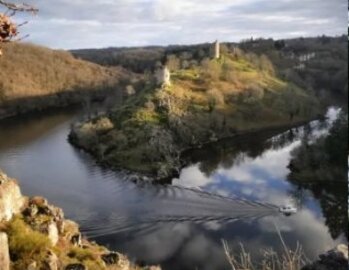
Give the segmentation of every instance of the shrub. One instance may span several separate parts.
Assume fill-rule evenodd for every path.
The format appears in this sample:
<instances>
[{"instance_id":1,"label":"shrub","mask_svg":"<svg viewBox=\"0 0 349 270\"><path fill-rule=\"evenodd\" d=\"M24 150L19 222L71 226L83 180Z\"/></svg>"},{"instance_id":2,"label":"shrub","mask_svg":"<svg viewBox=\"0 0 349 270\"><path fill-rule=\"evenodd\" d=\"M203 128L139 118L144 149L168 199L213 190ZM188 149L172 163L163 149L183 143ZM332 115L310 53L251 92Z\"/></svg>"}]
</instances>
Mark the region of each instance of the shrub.
<instances>
[{"instance_id":1,"label":"shrub","mask_svg":"<svg viewBox=\"0 0 349 270\"><path fill-rule=\"evenodd\" d=\"M217 61L213 61L206 59L204 60L203 60L201 64L204 72L204 75L208 78L214 81L220 80L218 79L220 78L222 71L222 67Z\"/></svg>"},{"instance_id":2,"label":"shrub","mask_svg":"<svg viewBox=\"0 0 349 270\"><path fill-rule=\"evenodd\" d=\"M52 246L47 236L41 233L32 230L21 218L17 217L9 224L6 231L9 237L9 244L11 260L14 262L14 269L22 270L33 260L38 262L42 262L45 258L47 250Z\"/></svg>"},{"instance_id":3,"label":"shrub","mask_svg":"<svg viewBox=\"0 0 349 270\"><path fill-rule=\"evenodd\" d=\"M127 96L132 96L136 94L136 92L133 86L134 85L127 85L125 91L125 92Z\"/></svg>"},{"instance_id":4,"label":"shrub","mask_svg":"<svg viewBox=\"0 0 349 270\"><path fill-rule=\"evenodd\" d=\"M266 55L262 55L260 58L259 65L260 69L265 72L272 75L275 75L275 71L274 67L272 63Z\"/></svg>"},{"instance_id":5,"label":"shrub","mask_svg":"<svg viewBox=\"0 0 349 270\"><path fill-rule=\"evenodd\" d=\"M212 105L214 110L215 106L223 106L225 104L224 95L219 90L215 89L212 89L207 92L209 100L209 103L210 109ZM211 109L210 110L211 112Z\"/></svg>"},{"instance_id":6,"label":"shrub","mask_svg":"<svg viewBox=\"0 0 349 270\"><path fill-rule=\"evenodd\" d=\"M97 256L90 251L92 250L89 250L77 247L72 247L68 253L68 255L70 258L74 258L82 262L86 260L97 260Z\"/></svg>"},{"instance_id":7,"label":"shrub","mask_svg":"<svg viewBox=\"0 0 349 270\"><path fill-rule=\"evenodd\" d=\"M251 84L244 92L245 102L248 103L253 103L257 101L262 99L264 96L264 89L263 89L259 86L255 84Z\"/></svg>"}]
</instances>

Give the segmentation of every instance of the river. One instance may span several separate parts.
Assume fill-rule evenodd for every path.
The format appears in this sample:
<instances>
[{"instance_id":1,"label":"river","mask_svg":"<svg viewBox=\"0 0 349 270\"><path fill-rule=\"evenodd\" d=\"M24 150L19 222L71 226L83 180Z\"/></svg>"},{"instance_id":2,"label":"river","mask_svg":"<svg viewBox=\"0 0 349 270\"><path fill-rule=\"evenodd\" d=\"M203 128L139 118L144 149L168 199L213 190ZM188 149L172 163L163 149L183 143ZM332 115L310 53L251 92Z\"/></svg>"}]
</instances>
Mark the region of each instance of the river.
<instances>
[{"instance_id":1,"label":"river","mask_svg":"<svg viewBox=\"0 0 349 270\"><path fill-rule=\"evenodd\" d=\"M154 185L132 181L125 173L112 171L98 166L89 155L74 148L66 141L71 123L79 117L79 112L73 109L56 111L13 118L0 122L0 167L10 176L19 180L24 194L45 196L52 203L62 207L67 217L78 222L84 234L101 244L127 254L131 260L146 264L160 264L165 270L205 269L209 270L229 269L222 247L222 238L238 253L240 244L256 258L260 258L262 250L272 248L279 252L283 247L276 230L280 230L286 244L292 249L300 242L308 258L313 259L323 252L347 240L343 233L346 229L332 221L337 219L324 209L335 202L343 207L343 215L347 215L346 198L347 185L333 189L327 199L320 200L316 190L303 189L287 180L290 172L288 168L292 151L301 144L305 131L316 137L327 132L328 123L315 121L305 127L295 128L279 134L268 132L258 133L235 140L228 140L193 152L189 159L189 165L182 169L179 178L173 179L172 185ZM288 217L278 213L277 206L293 201L299 208L298 214ZM337 111L331 108L329 115L334 115Z\"/></svg>"}]
</instances>

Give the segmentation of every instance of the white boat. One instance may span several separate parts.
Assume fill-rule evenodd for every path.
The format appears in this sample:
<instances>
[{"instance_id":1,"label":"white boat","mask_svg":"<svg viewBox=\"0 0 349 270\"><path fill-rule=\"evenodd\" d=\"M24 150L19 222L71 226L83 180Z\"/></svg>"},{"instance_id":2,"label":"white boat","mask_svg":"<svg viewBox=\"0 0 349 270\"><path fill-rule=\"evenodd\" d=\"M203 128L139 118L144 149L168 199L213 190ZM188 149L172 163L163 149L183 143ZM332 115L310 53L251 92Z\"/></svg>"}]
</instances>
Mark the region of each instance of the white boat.
<instances>
[{"instance_id":1,"label":"white boat","mask_svg":"<svg viewBox=\"0 0 349 270\"><path fill-rule=\"evenodd\" d=\"M289 216L290 215L297 213L297 208L295 206L288 204L290 205L285 205L280 207L279 210L279 211L285 215Z\"/></svg>"}]
</instances>

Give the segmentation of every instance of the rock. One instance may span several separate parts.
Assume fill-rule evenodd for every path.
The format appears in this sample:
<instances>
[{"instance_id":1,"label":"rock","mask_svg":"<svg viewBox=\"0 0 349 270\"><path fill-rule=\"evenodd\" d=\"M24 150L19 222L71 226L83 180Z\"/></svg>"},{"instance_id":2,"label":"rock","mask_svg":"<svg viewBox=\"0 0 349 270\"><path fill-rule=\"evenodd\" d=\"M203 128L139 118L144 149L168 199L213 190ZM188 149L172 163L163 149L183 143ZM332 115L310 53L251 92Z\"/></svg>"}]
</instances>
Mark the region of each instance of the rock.
<instances>
[{"instance_id":1,"label":"rock","mask_svg":"<svg viewBox=\"0 0 349 270\"><path fill-rule=\"evenodd\" d=\"M48 202L45 198L37 196L33 197L29 200L29 205L35 205L39 207L46 207L48 206Z\"/></svg>"},{"instance_id":2,"label":"rock","mask_svg":"<svg viewBox=\"0 0 349 270\"><path fill-rule=\"evenodd\" d=\"M42 224L40 224L40 226L39 231L47 235L53 246L55 246L58 242L59 238L59 234L58 230L57 225L54 221L50 221Z\"/></svg>"},{"instance_id":3,"label":"rock","mask_svg":"<svg viewBox=\"0 0 349 270\"><path fill-rule=\"evenodd\" d=\"M51 251L49 251L48 254L47 260L45 262L45 266L46 266L45 270L58 270L58 256L57 258L56 254Z\"/></svg>"},{"instance_id":4,"label":"rock","mask_svg":"<svg viewBox=\"0 0 349 270\"><path fill-rule=\"evenodd\" d=\"M65 270L88 270L87 267L82 264L68 264L70 265L66 266Z\"/></svg>"},{"instance_id":5,"label":"rock","mask_svg":"<svg viewBox=\"0 0 349 270\"><path fill-rule=\"evenodd\" d=\"M315 262L302 268L302 270L347 270L348 268L348 246L342 244L324 254L320 255L318 260Z\"/></svg>"},{"instance_id":6,"label":"rock","mask_svg":"<svg viewBox=\"0 0 349 270\"><path fill-rule=\"evenodd\" d=\"M123 255L116 252L110 252L110 253L102 255L101 258L105 263L107 265L114 265L118 266L118 269L123 270L129 270L130 268L130 263L128 259L124 256Z\"/></svg>"},{"instance_id":7,"label":"rock","mask_svg":"<svg viewBox=\"0 0 349 270\"><path fill-rule=\"evenodd\" d=\"M342 259L348 260L348 246L343 244L339 245L338 245L334 251L338 256L344 258Z\"/></svg>"},{"instance_id":8,"label":"rock","mask_svg":"<svg viewBox=\"0 0 349 270\"><path fill-rule=\"evenodd\" d=\"M62 228L58 230L64 229L63 230L62 236L64 237L64 239L71 242L73 236L80 233L79 226L78 224L70 220L63 220L61 225L59 225L57 226Z\"/></svg>"},{"instance_id":9,"label":"rock","mask_svg":"<svg viewBox=\"0 0 349 270\"><path fill-rule=\"evenodd\" d=\"M129 181L134 182L132 183L137 183L139 179L139 176L135 175L132 175L128 177Z\"/></svg>"},{"instance_id":10,"label":"rock","mask_svg":"<svg viewBox=\"0 0 349 270\"><path fill-rule=\"evenodd\" d=\"M39 211L38 207L36 205L32 204L28 206L23 212L24 215L26 216L33 217L37 215Z\"/></svg>"},{"instance_id":11,"label":"rock","mask_svg":"<svg viewBox=\"0 0 349 270\"><path fill-rule=\"evenodd\" d=\"M63 223L64 223L65 231L67 231L71 234L70 235L76 234L80 232L79 227L79 226L76 222L69 220L64 220Z\"/></svg>"},{"instance_id":12,"label":"rock","mask_svg":"<svg viewBox=\"0 0 349 270\"><path fill-rule=\"evenodd\" d=\"M10 268L10 261L9 250L8 241L8 237L6 233L0 232L0 270L9 270Z\"/></svg>"},{"instance_id":13,"label":"rock","mask_svg":"<svg viewBox=\"0 0 349 270\"><path fill-rule=\"evenodd\" d=\"M56 222L59 235L62 235L64 233L65 229L65 224L67 224L63 221L65 220L60 220L56 221Z\"/></svg>"},{"instance_id":14,"label":"rock","mask_svg":"<svg viewBox=\"0 0 349 270\"><path fill-rule=\"evenodd\" d=\"M2 183L0 186L0 222L3 221L9 221L13 216L14 215L20 213L25 201L25 200L20 191L20 189L17 183L9 178L1 172L0 177Z\"/></svg>"},{"instance_id":15,"label":"rock","mask_svg":"<svg viewBox=\"0 0 349 270\"><path fill-rule=\"evenodd\" d=\"M27 270L37 270L37 264L35 261L33 262L28 266Z\"/></svg>"},{"instance_id":16,"label":"rock","mask_svg":"<svg viewBox=\"0 0 349 270\"><path fill-rule=\"evenodd\" d=\"M81 233L78 233L74 235L71 238L71 242L74 246L78 246L78 247L82 246L82 238Z\"/></svg>"},{"instance_id":17,"label":"rock","mask_svg":"<svg viewBox=\"0 0 349 270\"><path fill-rule=\"evenodd\" d=\"M118 264L120 257L118 253L114 252L107 254L103 254L101 257L102 260L108 265Z\"/></svg>"},{"instance_id":18,"label":"rock","mask_svg":"<svg viewBox=\"0 0 349 270\"><path fill-rule=\"evenodd\" d=\"M144 270L161 270L161 267L159 266L146 266L146 267L142 269Z\"/></svg>"},{"instance_id":19,"label":"rock","mask_svg":"<svg viewBox=\"0 0 349 270\"><path fill-rule=\"evenodd\" d=\"M48 207L50 212L51 216L53 216L56 221L59 220L63 220L64 218L64 213L62 209L57 207L51 206Z\"/></svg>"},{"instance_id":20,"label":"rock","mask_svg":"<svg viewBox=\"0 0 349 270\"><path fill-rule=\"evenodd\" d=\"M50 222L48 225L47 229L48 237L50 240L53 246L54 246L58 243L59 237L59 232L57 226L58 225L54 222Z\"/></svg>"},{"instance_id":21,"label":"rock","mask_svg":"<svg viewBox=\"0 0 349 270\"><path fill-rule=\"evenodd\" d=\"M42 215L46 215L52 217L56 221L65 219L64 218L64 214L62 209L48 204L48 202L45 198L37 196L30 199L28 204L28 208L24 210L24 214L28 216L33 217L38 214Z\"/></svg>"},{"instance_id":22,"label":"rock","mask_svg":"<svg viewBox=\"0 0 349 270\"><path fill-rule=\"evenodd\" d=\"M9 180L6 174L4 174L0 169L0 185L4 184L9 181Z\"/></svg>"},{"instance_id":23,"label":"rock","mask_svg":"<svg viewBox=\"0 0 349 270\"><path fill-rule=\"evenodd\" d=\"M119 260L118 266L120 270L130 270L130 262L124 255L120 261Z\"/></svg>"}]
</instances>

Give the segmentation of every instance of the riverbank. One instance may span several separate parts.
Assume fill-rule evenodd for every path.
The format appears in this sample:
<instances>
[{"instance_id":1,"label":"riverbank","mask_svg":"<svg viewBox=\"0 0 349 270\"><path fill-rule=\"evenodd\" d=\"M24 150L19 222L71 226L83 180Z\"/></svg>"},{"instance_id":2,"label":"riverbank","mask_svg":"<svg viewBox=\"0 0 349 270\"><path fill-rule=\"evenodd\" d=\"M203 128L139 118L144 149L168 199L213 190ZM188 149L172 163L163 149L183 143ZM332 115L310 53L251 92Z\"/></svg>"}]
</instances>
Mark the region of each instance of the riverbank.
<instances>
[{"instance_id":1,"label":"riverbank","mask_svg":"<svg viewBox=\"0 0 349 270\"><path fill-rule=\"evenodd\" d=\"M95 157L96 161L100 166L110 168L117 171L124 171L127 175L132 175L131 179L135 181L155 181L161 183L171 183L172 179L179 176L181 169L189 165L191 161L191 151L200 150L211 147L211 145L223 143L227 141L239 141L243 140L245 136L251 137L256 136L262 133L267 137L271 137L293 128L305 125L311 121L321 118L323 116L319 116L309 119L302 119L288 123L275 123L269 126L259 127L239 131L235 131L232 135L220 138L216 138L200 143L195 146L192 146L178 150L178 154L175 159L168 163L168 159L160 167L166 168L166 170L162 175L157 171L151 171L143 167L143 170L140 170L136 167L126 165L122 166L117 166L111 161L103 159L95 155L96 153L93 151L79 140L75 131L76 125L71 131L68 138L70 143L76 147Z\"/></svg>"},{"instance_id":2,"label":"riverbank","mask_svg":"<svg viewBox=\"0 0 349 270\"><path fill-rule=\"evenodd\" d=\"M72 221L64 218L64 214L62 209L49 204L45 198L39 197L35 197L29 198L22 195L19 187L16 181L10 178L0 171L0 269L3 270L37 270L41 269L50 270L126 270L161 269L157 267L138 267L128 260L127 257L117 252L111 251L105 247L99 245L83 237L79 229L79 225Z\"/></svg>"},{"instance_id":3,"label":"riverbank","mask_svg":"<svg viewBox=\"0 0 349 270\"><path fill-rule=\"evenodd\" d=\"M7 119L17 116L22 116L29 113L45 113L50 110L61 109L76 106L87 107L86 102L92 103L95 101L101 103L109 96L113 94L116 89L107 89L103 90L90 90L68 91L62 92L58 94L55 94L37 97L27 98L23 98L6 102L0 104L0 120Z\"/></svg>"}]
</instances>

